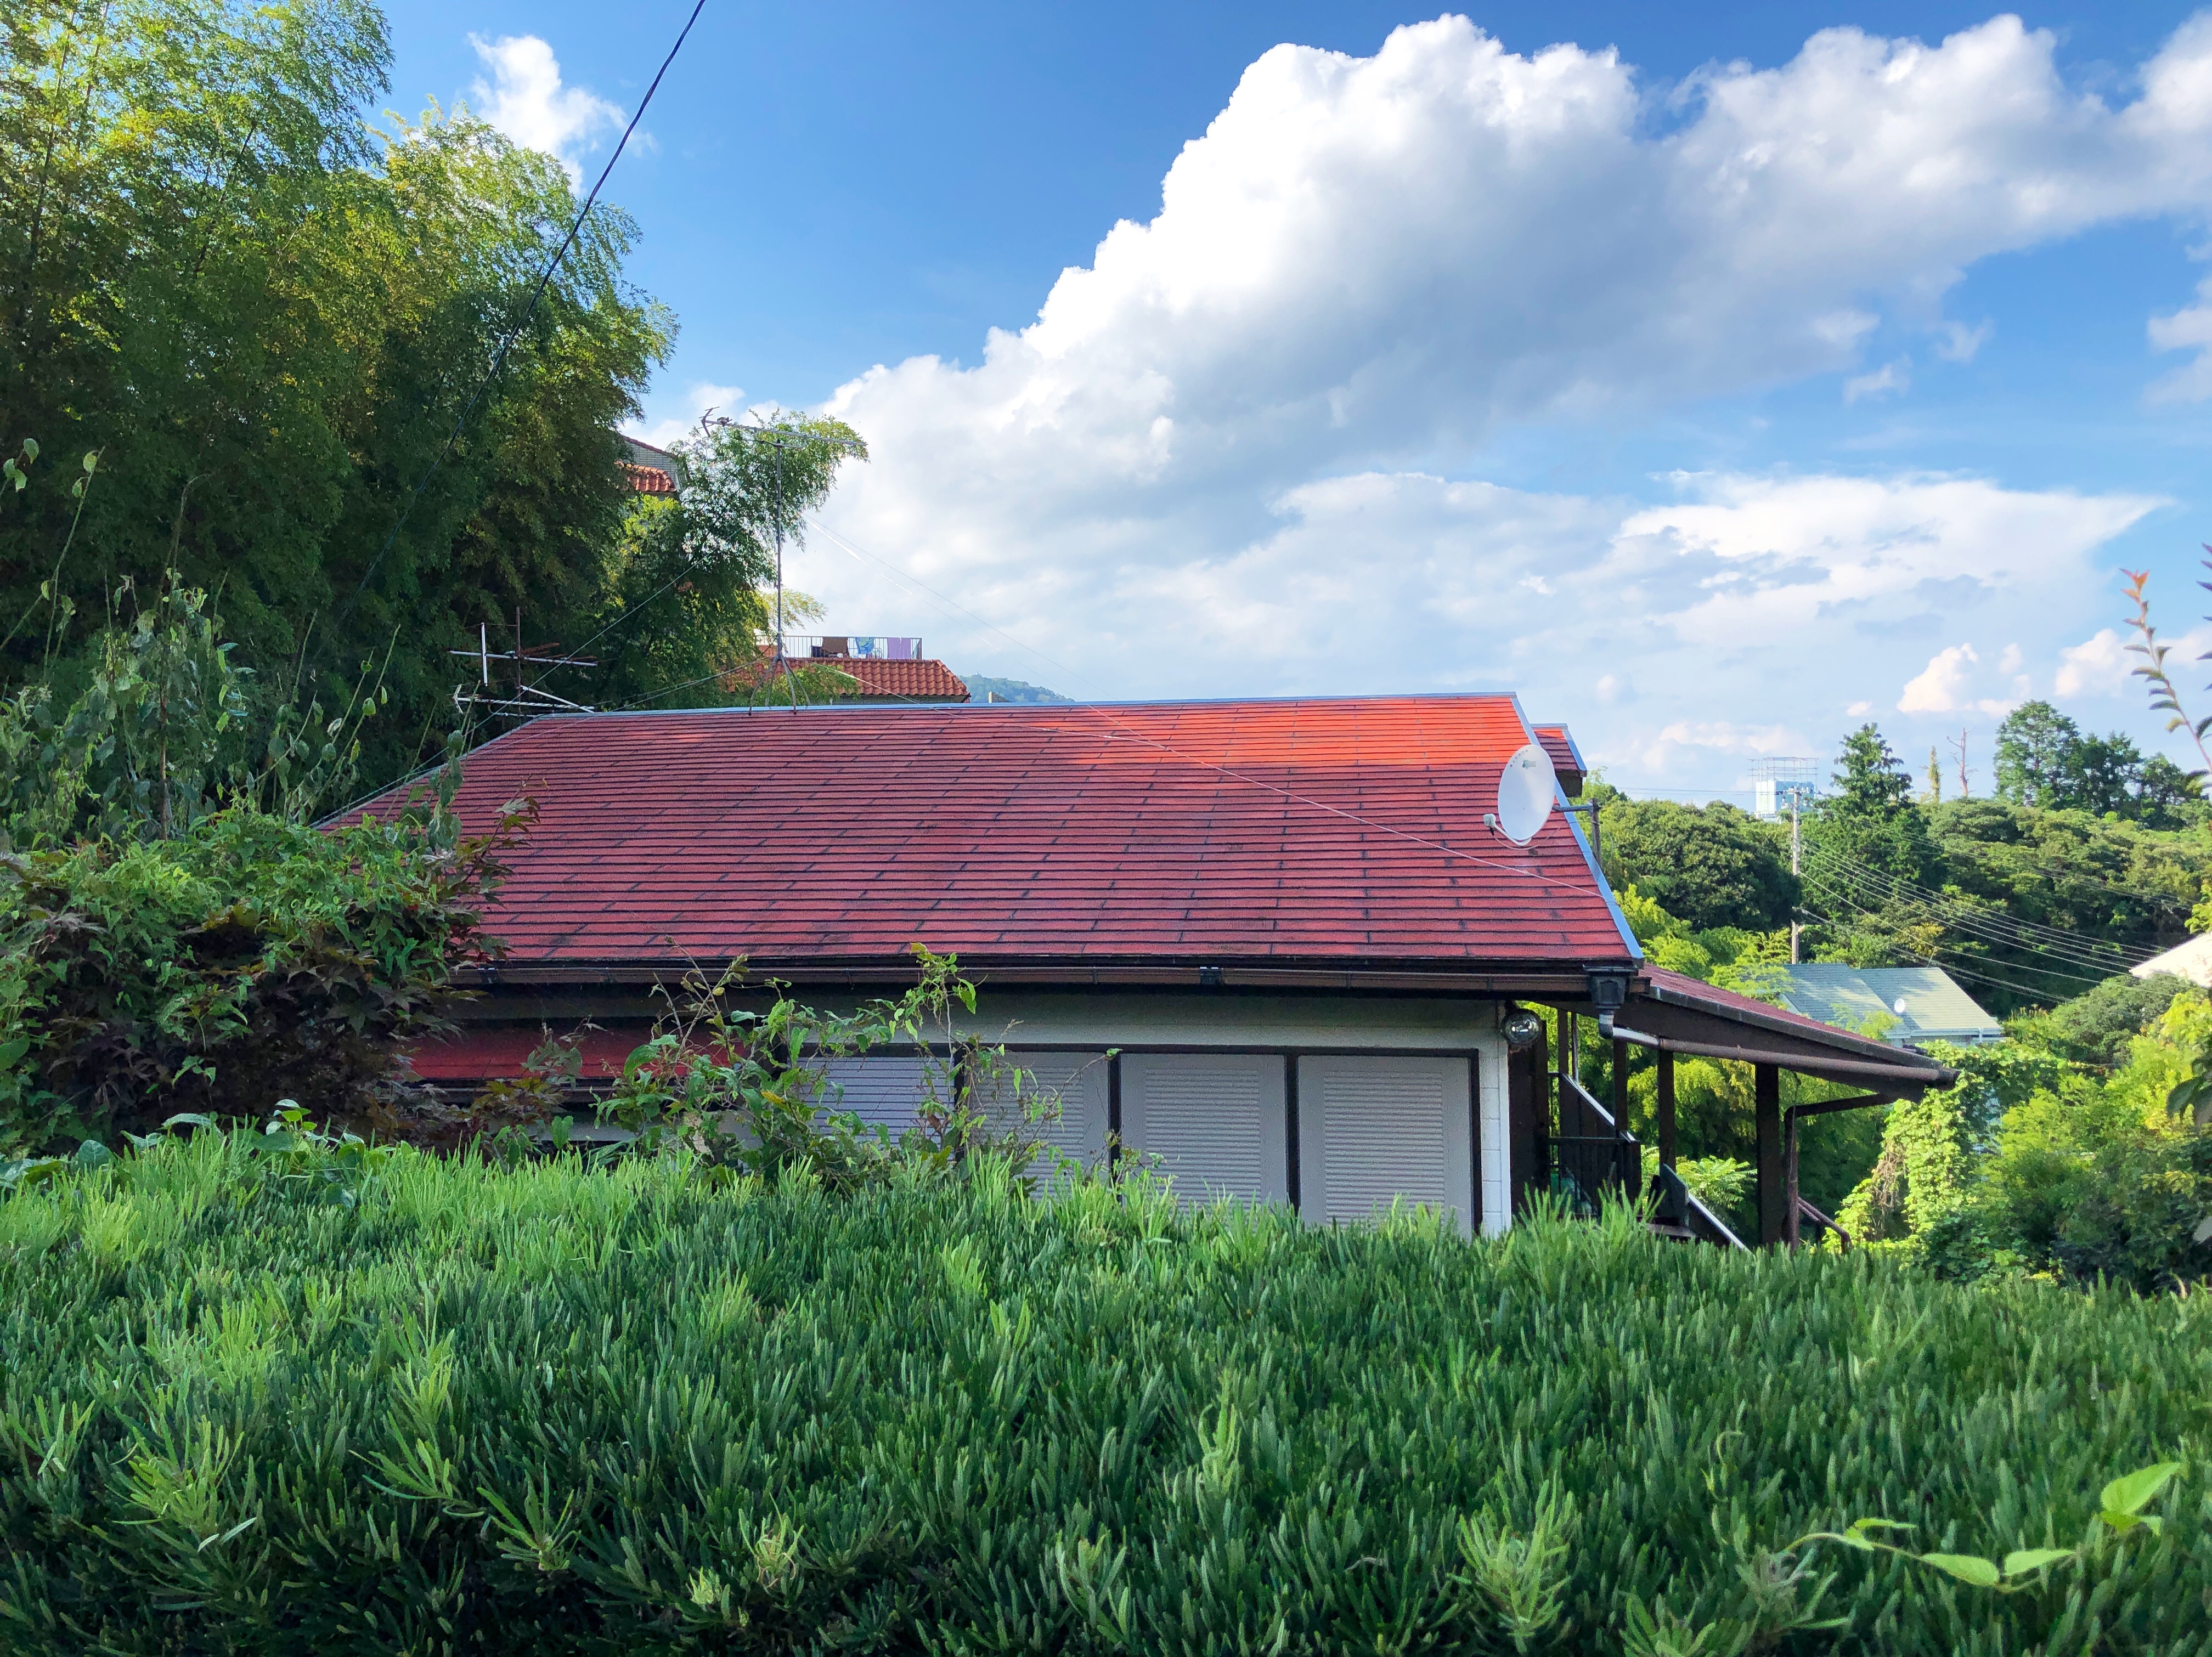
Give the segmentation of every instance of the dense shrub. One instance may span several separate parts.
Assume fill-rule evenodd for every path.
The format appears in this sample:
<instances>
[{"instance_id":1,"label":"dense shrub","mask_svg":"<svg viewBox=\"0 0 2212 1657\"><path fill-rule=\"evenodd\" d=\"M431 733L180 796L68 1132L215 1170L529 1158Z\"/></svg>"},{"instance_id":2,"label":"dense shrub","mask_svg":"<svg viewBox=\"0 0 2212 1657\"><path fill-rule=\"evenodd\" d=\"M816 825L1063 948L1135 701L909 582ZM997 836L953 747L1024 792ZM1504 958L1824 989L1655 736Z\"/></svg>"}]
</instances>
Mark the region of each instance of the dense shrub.
<instances>
[{"instance_id":1,"label":"dense shrub","mask_svg":"<svg viewBox=\"0 0 2212 1657\"><path fill-rule=\"evenodd\" d=\"M356 825L333 833L240 807L202 818L168 840L82 841L63 850L0 853L0 1156L152 1128L174 1112L264 1116L280 1097L315 1097L334 1115L390 1133L402 1129L387 1089L395 1040L434 1029L455 968L483 956L477 912L498 875L501 840L455 841L450 818Z\"/></svg>"},{"instance_id":2,"label":"dense shrub","mask_svg":"<svg viewBox=\"0 0 2212 1657\"><path fill-rule=\"evenodd\" d=\"M803 1171L772 1183L669 1156L521 1167L313 1144L292 1132L167 1143L0 1200L0 1646L42 1652L651 1652L690 1650L1613 1651L1644 1621L1713 1628L1705 1643L1646 1629L1638 1650L2212 1653L2212 1544L2204 1483L2212 1334L2203 1300L1948 1284L1862 1256L1745 1256L1656 1242L1619 1212L1596 1226L1545 1221L1472 1245L1418 1216L1367 1229L1310 1229L1283 1211L1178 1213L1145 1187L1079 1187L1036 1203L988 1159L832 1194ZM1910 1524L1912 1547L1979 1555L2103 1539L2001 1596L1899 1557L1791 1542L1873 1515ZM2164 1459L2189 1466L2124 1538L2094 1518L2105 1480Z\"/></svg>"}]
</instances>

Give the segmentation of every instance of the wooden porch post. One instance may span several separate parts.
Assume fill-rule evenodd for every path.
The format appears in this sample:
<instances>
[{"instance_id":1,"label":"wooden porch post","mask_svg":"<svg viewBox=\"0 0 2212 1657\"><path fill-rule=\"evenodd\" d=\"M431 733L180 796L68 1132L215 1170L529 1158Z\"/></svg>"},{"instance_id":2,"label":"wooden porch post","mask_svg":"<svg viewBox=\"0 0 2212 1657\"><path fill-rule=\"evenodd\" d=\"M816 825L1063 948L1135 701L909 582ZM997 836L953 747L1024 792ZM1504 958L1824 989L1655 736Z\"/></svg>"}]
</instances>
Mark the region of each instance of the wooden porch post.
<instances>
[{"instance_id":1,"label":"wooden porch post","mask_svg":"<svg viewBox=\"0 0 2212 1657\"><path fill-rule=\"evenodd\" d=\"M1659 1158L1661 1164L1672 1169L1676 1161L1675 1092L1673 1053L1662 1049L1656 1054L1657 1128Z\"/></svg>"},{"instance_id":2,"label":"wooden porch post","mask_svg":"<svg viewBox=\"0 0 2212 1657\"><path fill-rule=\"evenodd\" d=\"M1618 1037L1612 1043L1612 1109L1617 1137L1628 1132L1629 1097L1629 1044ZM1641 1164L1623 1162L1620 1169L1625 1195L1632 1201L1640 1195Z\"/></svg>"},{"instance_id":3,"label":"wooden porch post","mask_svg":"<svg viewBox=\"0 0 2212 1657\"><path fill-rule=\"evenodd\" d=\"M1793 1110L1785 1114L1784 1151L1785 1189L1784 1241L1790 1250L1795 1251L1801 1242L1801 1220L1797 1205L1799 1187L1799 1120L1796 1111Z\"/></svg>"},{"instance_id":4,"label":"wooden porch post","mask_svg":"<svg viewBox=\"0 0 2212 1657\"><path fill-rule=\"evenodd\" d=\"M1776 1064L1755 1064L1756 1180L1760 1245L1771 1247L1784 1240L1786 1196L1784 1187L1783 1132L1779 1098L1779 1071Z\"/></svg>"}]
</instances>

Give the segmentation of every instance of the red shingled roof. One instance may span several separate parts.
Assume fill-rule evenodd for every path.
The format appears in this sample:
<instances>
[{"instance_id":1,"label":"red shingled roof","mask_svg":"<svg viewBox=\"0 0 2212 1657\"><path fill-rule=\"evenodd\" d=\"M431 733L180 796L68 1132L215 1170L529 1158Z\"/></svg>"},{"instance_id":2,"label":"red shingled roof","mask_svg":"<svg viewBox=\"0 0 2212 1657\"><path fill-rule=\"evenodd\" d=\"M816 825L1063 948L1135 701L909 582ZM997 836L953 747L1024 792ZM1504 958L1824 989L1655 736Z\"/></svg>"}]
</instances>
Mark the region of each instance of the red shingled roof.
<instances>
[{"instance_id":1,"label":"red shingled roof","mask_svg":"<svg viewBox=\"0 0 2212 1657\"><path fill-rule=\"evenodd\" d=\"M471 754L458 804L465 822L481 828L503 802L530 792L542 812L487 923L518 964L669 962L749 956L756 968L893 966L910 941L960 953L967 964L1161 962L1579 963L1628 957L1632 950L1564 814L1522 849L1485 828L1504 761L1529 737L1510 696L1479 696L1190 704L874 706L540 718Z\"/></svg>"},{"instance_id":2,"label":"red shingled roof","mask_svg":"<svg viewBox=\"0 0 2212 1657\"><path fill-rule=\"evenodd\" d=\"M1581 792L1586 779L1586 771L1577 748L1565 725L1544 725L1534 727L1534 737L1550 757L1565 792L1571 796Z\"/></svg>"}]
</instances>

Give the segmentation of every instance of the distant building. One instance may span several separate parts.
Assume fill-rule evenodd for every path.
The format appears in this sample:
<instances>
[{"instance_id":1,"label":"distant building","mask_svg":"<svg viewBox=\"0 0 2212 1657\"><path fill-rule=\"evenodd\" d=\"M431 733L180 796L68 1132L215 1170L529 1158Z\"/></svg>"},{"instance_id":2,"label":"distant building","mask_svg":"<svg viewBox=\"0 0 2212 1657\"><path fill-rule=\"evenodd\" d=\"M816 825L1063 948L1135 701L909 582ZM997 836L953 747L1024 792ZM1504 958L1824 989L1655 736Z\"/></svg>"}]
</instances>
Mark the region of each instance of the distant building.
<instances>
[{"instance_id":1,"label":"distant building","mask_svg":"<svg viewBox=\"0 0 2212 1657\"><path fill-rule=\"evenodd\" d=\"M627 452L619 467L635 493L659 495L675 495L687 477L682 457L626 434L617 434Z\"/></svg>"},{"instance_id":2,"label":"distant building","mask_svg":"<svg viewBox=\"0 0 2212 1657\"><path fill-rule=\"evenodd\" d=\"M1893 1046L1905 1047L1930 1040L1978 1046L2003 1040L2002 1028L1942 969L1932 967L1861 968L1838 963L1811 963L1773 968L1783 1005L1793 1011L1836 1027L1878 1036Z\"/></svg>"},{"instance_id":3,"label":"distant building","mask_svg":"<svg viewBox=\"0 0 2212 1657\"><path fill-rule=\"evenodd\" d=\"M2164 973L2179 976L2201 987L2212 987L2212 932L2191 938L2184 942L2130 968L2130 974L2144 980Z\"/></svg>"}]
</instances>

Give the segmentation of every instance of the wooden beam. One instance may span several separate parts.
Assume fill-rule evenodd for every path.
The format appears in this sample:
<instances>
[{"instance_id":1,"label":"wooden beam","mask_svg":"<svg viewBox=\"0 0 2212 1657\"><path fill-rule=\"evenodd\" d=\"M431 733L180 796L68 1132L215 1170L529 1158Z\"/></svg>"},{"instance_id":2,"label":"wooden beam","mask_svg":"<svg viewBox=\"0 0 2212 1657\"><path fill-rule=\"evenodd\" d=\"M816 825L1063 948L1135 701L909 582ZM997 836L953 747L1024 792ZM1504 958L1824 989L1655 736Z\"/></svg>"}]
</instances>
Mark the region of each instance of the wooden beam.
<instances>
[{"instance_id":1,"label":"wooden beam","mask_svg":"<svg viewBox=\"0 0 2212 1657\"><path fill-rule=\"evenodd\" d=\"M1789 1114L1792 1119L1823 1114L1893 1102L1893 1096L1884 1093L1876 1093L1800 1104L1790 1108Z\"/></svg>"},{"instance_id":2,"label":"wooden beam","mask_svg":"<svg viewBox=\"0 0 2212 1657\"><path fill-rule=\"evenodd\" d=\"M1613 1109L1616 1133L1626 1134L1629 1114L1629 1047L1626 1041L1615 1038L1612 1044ZM1640 1162L1632 1162L1623 1168L1624 1193L1632 1202L1640 1197L1641 1173Z\"/></svg>"},{"instance_id":3,"label":"wooden beam","mask_svg":"<svg viewBox=\"0 0 2212 1657\"><path fill-rule=\"evenodd\" d=\"M1672 1168L1676 1162L1676 1134L1674 1060L1673 1053L1662 1050L1656 1054L1657 1128L1660 1162L1664 1166Z\"/></svg>"},{"instance_id":4,"label":"wooden beam","mask_svg":"<svg viewBox=\"0 0 2212 1657\"><path fill-rule=\"evenodd\" d=\"M1784 1240L1786 1203L1784 1166L1783 1125L1779 1096L1779 1070L1775 1064L1763 1063L1754 1066L1754 1109L1756 1139L1756 1177L1760 1245L1769 1247L1781 1243Z\"/></svg>"}]
</instances>

